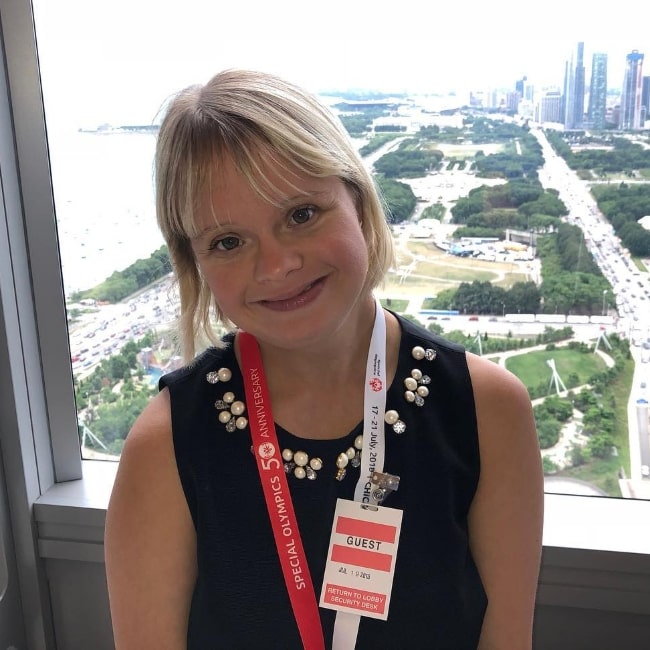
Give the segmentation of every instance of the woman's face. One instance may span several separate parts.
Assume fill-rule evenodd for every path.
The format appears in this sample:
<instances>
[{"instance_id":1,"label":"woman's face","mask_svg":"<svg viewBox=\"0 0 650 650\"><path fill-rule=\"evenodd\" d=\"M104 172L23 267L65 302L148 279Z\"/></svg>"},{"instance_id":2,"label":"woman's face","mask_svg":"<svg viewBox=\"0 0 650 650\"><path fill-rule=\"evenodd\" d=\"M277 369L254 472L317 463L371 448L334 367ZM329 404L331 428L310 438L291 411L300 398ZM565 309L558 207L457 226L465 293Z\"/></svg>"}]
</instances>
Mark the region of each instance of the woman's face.
<instances>
[{"instance_id":1,"label":"woman's face","mask_svg":"<svg viewBox=\"0 0 650 650\"><path fill-rule=\"evenodd\" d=\"M368 267L368 254L355 201L349 188L337 177L315 178L298 171L277 171L270 165L261 164L262 171L275 187L272 203L259 196L231 161L226 161L212 179L212 187L202 198L197 215L198 236L192 239L192 248L203 276L224 315L241 328L253 334L260 340L286 349L315 344L332 335L347 323L355 324L368 303L364 288Z\"/></svg>"}]
</instances>

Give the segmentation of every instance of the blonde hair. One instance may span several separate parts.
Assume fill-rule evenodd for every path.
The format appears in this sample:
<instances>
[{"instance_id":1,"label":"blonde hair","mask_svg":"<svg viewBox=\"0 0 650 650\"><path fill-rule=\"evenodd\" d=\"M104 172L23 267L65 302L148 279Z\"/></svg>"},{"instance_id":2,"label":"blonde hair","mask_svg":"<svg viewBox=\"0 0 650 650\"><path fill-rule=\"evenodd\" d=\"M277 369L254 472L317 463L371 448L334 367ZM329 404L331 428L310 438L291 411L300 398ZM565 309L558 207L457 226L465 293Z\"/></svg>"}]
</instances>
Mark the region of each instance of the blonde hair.
<instances>
[{"instance_id":1,"label":"blonde hair","mask_svg":"<svg viewBox=\"0 0 650 650\"><path fill-rule=\"evenodd\" d=\"M369 268L365 285L369 290L379 286L394 260L393 240L386 220L383 202L371 176L338 119L310 93L274 75L248 70L226 70L217 74L205 85L190 86L174 96L166 109L157 140L155 160L156 210L159 227L167 244L178 287L180 299L179 337L186 362L194 357L199 339L204 338L213 345L219 346L219 338L212 320L224 327L230 327L201 275L190 244L190 238L196 233L195 212L198 199L220 161L231 160L257 191L262 193L261 184L267 180L259 173L258 162L260 152L270 153L274 162L284 167L288 165L315 177L338 177L351 189L356 201L369 256Z\"/></svg>"}]
</instances>

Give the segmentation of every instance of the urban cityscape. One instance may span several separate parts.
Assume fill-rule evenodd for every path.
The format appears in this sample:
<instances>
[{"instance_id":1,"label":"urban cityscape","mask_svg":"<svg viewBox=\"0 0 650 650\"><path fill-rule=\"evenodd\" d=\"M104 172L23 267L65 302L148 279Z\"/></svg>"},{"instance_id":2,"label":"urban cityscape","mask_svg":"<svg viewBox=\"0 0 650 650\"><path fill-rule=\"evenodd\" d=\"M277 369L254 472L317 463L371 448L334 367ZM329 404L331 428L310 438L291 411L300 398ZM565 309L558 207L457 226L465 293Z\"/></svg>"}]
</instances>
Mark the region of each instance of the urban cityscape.
<instances>
[{"instance_id":1,"label":"urban cityscape","mask_svg":"<svg viewBox=\"0 0 650 650\"><path fill-rule=\"evenodd\" d=\"M630 183L650 188L650 161L625 165L611 172L600 166L572 168L565 149L613 152L625 144L646 153L650 148L646 123L649 112L650 76L643 76L643 53L633 49L621 60L621 87L608 83L612 64L605 52L593 53L588 74L584 43L580 41L566 61L562 85L538 87L526 74L514 80L511 89L409 95L346 90L321 95L342 120L380 184L404 185L412 198L409 209L392 223L399 260L380 296L384 303L445 336L454 337L470 350L515 369L517 357L540 357L542 379L529 385L533 403L540 406L538 427L545 430L549 398L565 399L570 411L542 448L549 491L643 498L650 496L647 388L650 353L650 231L642 248L631 252L625 233L605 212L591 186ZM133 215L133 200L126 215L114 209L109 230L94 242L92 230L67 217L80 197L61 195L57 201L65 285L90 277L83 264L109 262L102 281L69 294L71 358L75 380L82 445L85 457L117 458L130 423L155 389L157 377L182 362L172 344L177 305L160 240L145 233L138 240L139 254L130 263L117 264L122 242L110 243L127 218L133 228L150 227L155 220L150 205ZM545 192L516 224L476 235L458 216L477 191L490 203L491 193L518 183L538 185ZM566 225L581 233L571 303L560 303L560 286L552 290L540 241ZM76 134L93 147L120 154L140 142L137 156L144 160L152 154L156 126L132 124L105 125ZM419 173L390 168L401 147L416 141L419 148L433 153ZM581 373L560 361L565 350L593 351L601 365ZM593 286L582 296L576 295L586 258L595 264ZM626 407L608 396L616 377L624 366ZM472 303L460 298L474 285L488 298ZM618 434L605 429L614 412L620 423ZM579 389L604 396L589 404ZM650 207L637 219L639 228L646 228ZM55 195L57 170L55 149L53 171ZM132 284L135 275L146 278L144 284ZM143 260L147 240L152 256ZM607 474L593 484L593 476Z\"/></svg>"},{"instance_id":2,"label":"urban cityscape","mask_svg":"<svg viewBox=\"0 0 650 650\"><path fill-rule=\"evenodd\" d=\"M472 89L468 91L468 98L459 93L450 103L466 102L473 107L510 112L537 123L558 125L567 130L577 129L638 131L644 129L644 125L650 114L650 75L643 72L644 52L631 48L623 58L613 60L608 52L598 51L587 57L584 42L578 42L573 52L568 54L563 70L558 70L554 76L558 81L553 84L539 82L525 74L514 80L511 88Z\"/></svg>"},{"instance_id":3,"label":"urban cityscape","mask_svg":"<svg viewBox=\"0 0 650 650\"><path fill-rule=\"evenodd\" d=\"M626 55L623 82L619 92L612 93L608 81L608 53L597 52L592 55L590 79L586 79L584 43L579 42L573 55L566 65L563 88L555 90L548 90L543 93L531 117L538 122L560 123L567 129L587 129L600 130L611 128L627 131L641 130L650 112L650 76L643 76L644 54L635 49ZM518 97L528 100L528 87L524 78L517 81L513 103Z\"/></svg>"}]
</instances>

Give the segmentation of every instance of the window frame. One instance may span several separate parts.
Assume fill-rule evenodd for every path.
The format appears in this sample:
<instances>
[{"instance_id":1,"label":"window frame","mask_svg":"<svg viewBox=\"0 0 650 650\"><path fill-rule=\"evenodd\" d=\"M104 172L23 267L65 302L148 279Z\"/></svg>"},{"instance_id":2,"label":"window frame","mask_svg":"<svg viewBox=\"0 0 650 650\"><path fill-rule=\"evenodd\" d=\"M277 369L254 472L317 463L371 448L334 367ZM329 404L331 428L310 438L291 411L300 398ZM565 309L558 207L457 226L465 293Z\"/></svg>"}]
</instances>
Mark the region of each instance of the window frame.
<instances>
[{"instance_id":1,"label":"window frame","mask_svg":"<svg viewBox=\"0 0 650 650\"><path fill-rule=\"evenodd\" d=\"M82 478L82 472L65 303L45 120L32 7L28 0L7 0L2 6L0 13L10 107L13 130L17 178L3 179L6 191L11 186L15 202L13 208L6 216L13 271L13 289L19 323L23 355L31 415L34 425L34 442L40 487L43 492L55 482ZM8 281L2 290L13 291Z\"/></svg>"},{"instance_id":2,"label":"window frame","mask_svg":"<svg viewBox=\"0 0 650 650\"><path fill-rule=\"evenodd\" d=\"M0 157L0 298L0 349L7 348L8 366L0 371L0 380L12 388L0 397L0 406L14 424L6 431L0 431L5 465L13 470L7 474L14 537L27 543L22 561L37 565L36 575L26 569L20 577L26 611L38 612L44 622L29 647L47 647L41 640L49 635L43 562L48 559L103 562L103 523L117 463L81 460L60 257L33 14L30 0L4 0L0 6L0 27L4 50L4 69L0 75L0 141L4 142ZM650 508L650 501L545 494L544 550L538 604L602 609L650 614Z\"/></svg>"}]
</instances>

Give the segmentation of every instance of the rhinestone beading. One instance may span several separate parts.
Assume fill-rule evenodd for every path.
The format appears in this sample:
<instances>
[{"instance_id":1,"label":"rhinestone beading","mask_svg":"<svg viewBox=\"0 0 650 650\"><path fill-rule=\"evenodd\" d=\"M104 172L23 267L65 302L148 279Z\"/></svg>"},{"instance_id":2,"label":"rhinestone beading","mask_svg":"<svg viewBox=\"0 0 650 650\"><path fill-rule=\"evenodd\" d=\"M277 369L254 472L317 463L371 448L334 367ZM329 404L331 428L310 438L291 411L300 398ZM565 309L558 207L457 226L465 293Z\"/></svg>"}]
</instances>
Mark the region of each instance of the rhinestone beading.
<instances>
[{"instance_id":1,"label":"rhinestone beading","mask_svg":"<svg viewBox=\"0 0 650 650\"><path fill-rule=\"evenodd\" d=\"M239 430L245 429L248 424L247 418L243 415L246 410L246 406L244 402L236 399L236 397L232 391L226 391L220 399L215 400L214 407L218 412L218 420L225 428L230 433ZM206 373L206 381L212 385L222 382L227 383L232 377L232 371L227 368L220 368L219 370Z\"/></svg>"},{"instance_id":2,"label":"rhinestone beading","mask_svg":"<svg viewBox=\"0 0 650 650\"><path fill-rule=\"evenodd\" d=\"M246 410L245 402L237 399L233 392L227 390L220 398L215 400L214 406L218 413L218 418L228 432L245 429L249 422L244 414ZM299 450L295 452L285 447L282 452L285 472L301 479L315 480L323 466L323 460L318 457L309 458L305 451ZM431 377L415 367L404 381L404 397L407 403L422 407L430 392L428 386L431 382ZM363 436L359 435L355 438L354 445L338 455L335 463L337 468L335 476L337 481L341 481L346 477L348 467L358 468L361 463L361 455L363 444ZM398 435L404 434L407 427L396 410L392 409L385 412L384 422ZM227 368L220 368L219 370L207 372L205 376L207 383L214 384L230 381L233 373ZM411 352L413 358L419 361L423 360L432 361L436 359L437 353L434 349L415 346Z\"/></svg>"}]
</instances>

